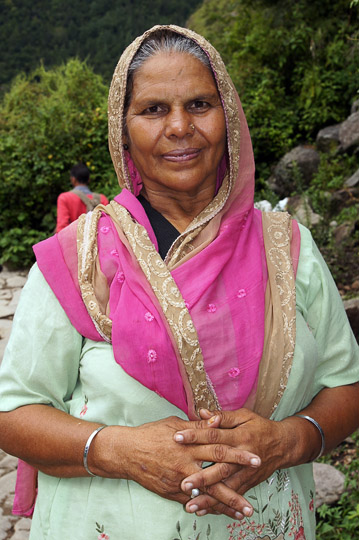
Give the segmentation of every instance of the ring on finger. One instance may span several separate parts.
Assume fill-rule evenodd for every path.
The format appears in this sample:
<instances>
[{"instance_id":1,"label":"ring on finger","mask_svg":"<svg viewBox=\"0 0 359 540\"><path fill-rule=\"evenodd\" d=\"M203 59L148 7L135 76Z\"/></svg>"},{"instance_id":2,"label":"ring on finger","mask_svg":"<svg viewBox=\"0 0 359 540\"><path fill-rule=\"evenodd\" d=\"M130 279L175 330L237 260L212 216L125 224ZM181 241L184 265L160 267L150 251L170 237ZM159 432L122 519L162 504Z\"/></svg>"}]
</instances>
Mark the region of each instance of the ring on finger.
<instances>
[{"instance_id":1,"label":"ring on finger","mask_svg":"<svg viewBox=\"0 0 359 540\"><path fill-rule=\"evenodd\" d=\"M191 499L193 499L200 495L200 490L198 488L194 488L193 490L192 488L191 495Z\"/></svg>"}]
</instances>

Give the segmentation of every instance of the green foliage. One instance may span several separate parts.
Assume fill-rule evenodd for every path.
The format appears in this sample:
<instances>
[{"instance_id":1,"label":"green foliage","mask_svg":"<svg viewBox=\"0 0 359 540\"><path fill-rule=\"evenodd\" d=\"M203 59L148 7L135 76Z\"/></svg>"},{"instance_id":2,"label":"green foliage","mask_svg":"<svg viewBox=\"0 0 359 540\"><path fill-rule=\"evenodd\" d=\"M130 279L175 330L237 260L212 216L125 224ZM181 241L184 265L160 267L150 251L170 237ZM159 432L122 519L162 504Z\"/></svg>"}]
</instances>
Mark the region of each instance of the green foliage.
<instances>
[{"instance_id":1,"label":"green foliage","mask_svg":"<svg viewBox=\"0 0 359 540\"><path fill-rule=\"evenodd\" d=\"M78 60L70 60L67 64L52 70L41 67L28 76L18 75L0 106L0 171L1 181L0 198L1 262L9 261L19 266L27 266L32 260L31 244L51 234L54 230L56 222L56 200L60 192L70 190L69 169L78 161L86 162L91 171L91 187L97 191L103 191L110 197L117 184L107 145L107 88L99 76L94 74L88 66Z\"/></svg>"},{"instance_id":2,"label":"green foliage","mask_svg":"<svg viewBox=\"0 0 359 540\"><path fill-rule=\"evenodd\" d=\"M359 432L356 432L352 437L355 443L355 447L348 461L340 462L335 462L336 467L345 474L345 491L339 501L335 505L331 507L325 504L320 507L317 511L317 527L316 536L317 540L356 540L358 536L359 510L359 482L358 478L359 462ZM331 456L326 456L320 460L329 463L331 462Z\"/></svg>"},{"instance_id":3,"label":"green foliage","mask_svg":"<svg viewBox=\"0 0 359 540\"><path fill-rule=\"evenodd\" d=\"M311 141L319 129L327 125L340 122L346 117L359 88L359 9L355 2L350 8L348 0L323 0L319 3L308 0L255 0L250 3L243 0L205 0L201 7L191 16L189 23L190 27L206 36L219 50L240 95L251 131L259 178L264 179L270 165L301 140Z\"/></svg>"}]
</instances>

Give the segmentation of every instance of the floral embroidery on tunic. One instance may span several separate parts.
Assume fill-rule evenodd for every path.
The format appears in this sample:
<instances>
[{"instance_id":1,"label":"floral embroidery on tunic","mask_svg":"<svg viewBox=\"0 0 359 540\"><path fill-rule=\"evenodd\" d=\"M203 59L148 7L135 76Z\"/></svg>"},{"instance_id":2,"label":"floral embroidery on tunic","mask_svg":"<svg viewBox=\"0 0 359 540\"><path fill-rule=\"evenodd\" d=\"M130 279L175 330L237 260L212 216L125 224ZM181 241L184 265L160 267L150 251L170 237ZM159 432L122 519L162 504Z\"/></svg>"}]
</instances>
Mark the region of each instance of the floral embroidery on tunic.
<instances>
[{"instance_id":1,"label":"floral embroidery on tunic","mask_svg":"<svg viewBox=\"0 0 359 540\"><path fill-rule=\"evenodd\" d=\"M203 537L203 540L210 540L211 538L211 528L210 524L208 524L206 532L206 537L201 536L201 531L197 533L197 523L198 522L194 521L193 526L193 534L190 535L186 537L186 540L199 540ZM185 537L182 536L180 522L178 521L176 525L176 528L178 533L178 537L172 539L175 540L185 540Z\"/></svg>"},{"instance_id":2,"label":"floral embroidery on tunic","mask_svg":"<svg viewBox=\"0 0 359 540\"><path fill-rule=\"evenodd\" d=\"M88 409L87 405L88 401L88 397L85 395L84 405L83 406L80 412L80 416L83 417L86 413Z\"/></svg>"},{"instance_id":3,"label":"floral embroidery on tunic","mask_svg":"<svg viewBox=\"0 0 359 540\"><path fill-rule=\"evenodd\" d=\"M288 509L269 507L272 496L278 493L288 491L290 484L290 480L287 472L279 470L275 472L273 476L266 481L268 488L268 499L266 504L260 509L259 502L256 496L252 495L249 496L253 502L255 514L264 516L263 515L266 510L270 512L269 516L265 522L260 523L254 519L248 518L229 524L227 527L229 534L228 540L306 540L303 523L303 517L298 495L292 489L290 499L288 502ZM311 490L309 495L314 496Z\"/></svg>"},{"instance_id":4,"label":"floral embroidery on tunic","mask_svg":"<svg viewBox=\"0 0 359 540\"><path fill-rule=\"evenodd\" d=\"M110 536L104 532L104 525L100 525L100 524L96 522L96 530L99 534L100 533L97 538L97 540L110 540Z\"/></svg>"}]
</instances>

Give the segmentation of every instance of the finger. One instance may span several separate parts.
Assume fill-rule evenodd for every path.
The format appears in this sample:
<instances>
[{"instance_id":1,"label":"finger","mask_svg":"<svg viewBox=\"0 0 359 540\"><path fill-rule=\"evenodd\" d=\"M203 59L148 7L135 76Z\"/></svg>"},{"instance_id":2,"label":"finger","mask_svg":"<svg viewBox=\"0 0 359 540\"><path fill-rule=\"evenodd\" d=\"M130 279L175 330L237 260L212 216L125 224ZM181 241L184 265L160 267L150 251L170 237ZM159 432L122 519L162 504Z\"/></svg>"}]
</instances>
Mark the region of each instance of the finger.
<instances>
[{"instance_id":1,"label":"finger","mask_svg":"<svg viewBox=\"0 0 359 540\"><path fill-rule=\"evenodd\" d=\"M235 464L247 466L253 468L257 468L262 464L259 456L249 451L221 444L214 444L210 445L199 445L194 448L193 453L194 458L203 462L211 462L225 464ZM210 474L212 467L207 467L203 472L205 477Z\"/></svg>"},{"instance_id":2,"label":"finger","mask_svg":"<svg viewBox=\"0 0 359 540\"><path fill-rule=\"evenodd\" d=\"M231 464L227 463L218 463L191 475L185 478L181 483L181 489L190 496L192 489L196 488L200 490L204 490L206 486L211 485L224 480L228 478L234 474L238 471L238 465Z\"/></svg>"},{"instance_id":3,"label":"finger","mask_svg":"<svg viewBox=\"0 0 359 540\"><path fill-rule=\"evenodd\" d=\"M220 503L222 503L234 511L244 515L244 516L249 517L253 514L253 508L249 502L241 495L240 495L222 483L218 483L206 488L206 492L212 499L216 499ZM186 509L191 513L210 508L211 503L204 494L190 500L186 505Z\"/></svg>"},{"instance_id":4,"label":"finger","mask_svg":"<svg viewBox=\"0 0 359 540\"><path fill-rule=\"evenodd\" d=\"M200 517L209 514L213 514L218 515L223 514L233 519L240 520L244 518L243 514L219 502L214 498L206 494L203 494L194 499L190 501L186 504L185 509L188 513L196 513L196 515Z\"/></svg>"}]
</instances>

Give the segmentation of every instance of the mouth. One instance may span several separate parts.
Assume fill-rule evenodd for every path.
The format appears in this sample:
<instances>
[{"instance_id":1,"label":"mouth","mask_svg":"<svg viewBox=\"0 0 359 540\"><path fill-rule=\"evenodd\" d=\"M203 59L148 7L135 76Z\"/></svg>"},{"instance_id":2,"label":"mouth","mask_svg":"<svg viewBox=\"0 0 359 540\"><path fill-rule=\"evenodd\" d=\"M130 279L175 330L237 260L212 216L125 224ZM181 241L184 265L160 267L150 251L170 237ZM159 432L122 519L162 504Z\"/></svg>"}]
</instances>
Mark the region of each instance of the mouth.
<instances>
[{"instance_id":1,"label":"mouth","mask_svg":"<svg viewBox=\"0 0 359 540\"><path fill-rule=\"evenodd\" d=\"M200 153L200 149L196 148L187 148L185 149L179 149L173 150L162 155L163 158L168 161L175 162L182 162L189 161L196 158Z\"/></svg>"}]
</instances>

